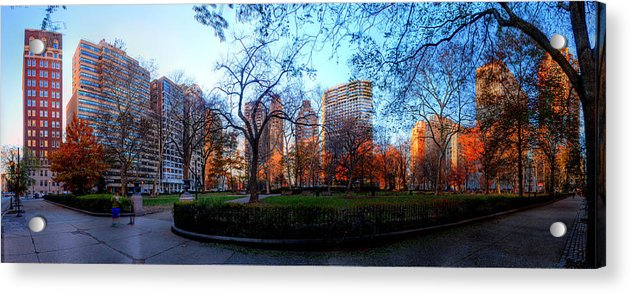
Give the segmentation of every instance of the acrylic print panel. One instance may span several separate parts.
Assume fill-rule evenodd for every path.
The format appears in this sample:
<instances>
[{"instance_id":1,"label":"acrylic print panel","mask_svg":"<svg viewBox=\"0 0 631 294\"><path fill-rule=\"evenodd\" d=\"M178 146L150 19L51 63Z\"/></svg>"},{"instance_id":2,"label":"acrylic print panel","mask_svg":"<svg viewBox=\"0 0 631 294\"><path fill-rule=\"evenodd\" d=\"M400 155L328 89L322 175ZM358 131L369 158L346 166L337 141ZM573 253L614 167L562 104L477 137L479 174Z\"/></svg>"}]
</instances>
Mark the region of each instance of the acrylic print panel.
<instances>
[{"instance_id":1,"label":"acrylic print panel","mask_svg":"<svg viewBox=\"0 0 631 294\"><path fill-rule=\"evenodd\" d=\"M291 4L2 6L2 263L117 263L396 266L586 268L604 267L605 205L605 5L589 2L444 3L440 2Z\"/></svg>"}]
</instances>

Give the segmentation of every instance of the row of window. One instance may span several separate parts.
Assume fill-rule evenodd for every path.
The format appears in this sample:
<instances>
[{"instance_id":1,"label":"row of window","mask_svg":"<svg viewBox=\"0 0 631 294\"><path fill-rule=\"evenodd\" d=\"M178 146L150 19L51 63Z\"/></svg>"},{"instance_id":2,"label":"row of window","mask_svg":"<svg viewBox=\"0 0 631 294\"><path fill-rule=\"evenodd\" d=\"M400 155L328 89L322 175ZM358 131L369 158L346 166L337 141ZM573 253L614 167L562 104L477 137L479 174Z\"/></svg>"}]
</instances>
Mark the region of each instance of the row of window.
<instances>
[{"instance_id":1,"label":"row of window","mask_svg":"<svg viewBox=\"0 0 631 294\"><path fill-rule=\"evenodd\" d=\"M48 98L49 97L49 91L47 90L40 90L39 93L39 97L46 98ZM38 93L37 92L36 90L27 90L27 97L36 97ZM58 92L52 91L50 94L51 94L51 98L60 99L61 97L60 92Z\"/></svg>"},{"instance_id":2,"label":"row of window","mask_svg":"<svg viewBox=\"0 0 631 294\"><path fill-rule=\"evenodd\" d=\"M30 107L36 107L37 105L36 100L31 99L27 99L27 106ZM46 100L40 100L39 107L48 107L48 101ZM60 108L60 102L56 101L52 101L50 105L54 108Z\"/></svg>"},{"instance_id":3,"label":"row of window","mask_svg":"<svg viewBox=\"0 0 631 294\"><path fill-rule=\"evenodd\" d=\"M100 50L97 48L93 46L83 43L81 43L81 47L95 52L99 52Z\"/></svg>"},{"instance_id":4,"label":"row of window","mask_svg":"<svg viewBox=\"0 0 631 294\"><path fill-rule=\"evenodd\" d=\"M48 185L48 181L46 180L40 180L39 182L39 186L47 187ZM52 181L50 183L52 188L53 187L55 186L58 187L60 186L60 183Z\"/></svg>"},{"instance_id":5,"label":"row of window","mask_svg":"<svg viewBox=\"0 0 631 294\"><path fill-rule=\"evenodd\" d=\"M37 147L38 145L38 140L34 139L31 139L27 140L27 146L30 147ZM39 140L39 147L44 148L49 147L49 140ZM52 140L50 145L53 147L57 148L60 146L60 142L56 140ZM47 154L46 154L43 156L47 156Z\"/></svg>"},{"instance_id":6,"label":"row of window","mask_svg":"<svg viewBox=\"0 0 631 294\"><path fill-rule=\"evenodd\" d=\"M35 120L30 119L28 120L27 121L27 126L30 127L36 127L37 125L37 121ZM47 120L41 120L40 123L39 127L46 127L46 129L49 125ZM51 123L51 127L54 128L60 128L60 122L52 121Z\"/></svg>"},{"instance_id":7,"label":"row of window","mask_svg":"<svg viewBox=\"0 0 631 294\"><path fill-rule=\"evenodd\" d=\"M44 78L48 78L49 76L49 71L45 70L39 70L39 77ZM37 76L38 71L36 70L27 70L27 76L30 77L37 77L38 75ZM59 72L53 71L50 72L51 78L58 79L60 78L60 76Z\"/></svg>"},{"instance_id":8,"label":"row of window","mask_svg":"<svg viewBox=\"0 0 631 294\"><path fill-rule=\"evenodd\" d=\"M50 61L50 68L56 69L60 69L61 67L61 62ZM27 59L27 67L33 67L37 66L37 61L34 59ZM48 68L49 66L49 61L47 60L39 60L39 67ZM55 52L54 57L55 58L57 58L57 54Z\"/></svg>"},{"instance_id":9,"label":"row of window","mask_svg":"<svg viewBox=\"0 0 631 294\"><path fill-rule=\"evenodd\" d=\"M99 58L99 56L93 53L91 53L85 50L80 50L80 53L81 55L85 55L98 60Z\"/></svg>"},{"instance_id":10,"label":"row of window","mask_svg":"<svg viewBox=\"0 0 631 294\"><path fill-rule=\"evenodd\" d=\"M38 56L47 57L57 58L61 59L62 58L62 54L52 53L49 52L45 52ZM28 52L28 55L32 57L32 56L36 56L32 53L33 52L27 51L24 53ZM55 46L55 50L57 46L57 44L56 43Z\"/></svg>"},{"instance_id":11,"label":"row of window","mask_svg":"<svg viewBox=\"0 0 631 294\"><path fill-rule=\"evenodd\" d=\"M100 85L98 84L87 80L81 79L80 82L82 85L88 85L93 87L100 88Z\"/></svg>"},{"instance_id":12,"label":"row of window","mask_svg":"<svg viewBox=\"0 0 631 294\"><path fill-rule=\"evenodd\" d=\"M47 88L49 85L48 81L46 80L39 80L39 87L42 87ZM30 87L36 87L37 85L36 80L29 80L31 79L27 80L27 86ZM59 82L51 82L51 84L52 88L56 89L60 89L61 87L61 83Z\"/></svg>"},{"instance_id":13,"label":"row of window","mask_svg":"<svg viewBox=\"0 0 631 294\"><path fill-rule=\"evenodd\" d=\"M27 136L30 137L37 137L37 130L33 130L29 129L28 131L27 129ZM61 132L59 131L51 131L50 134L52 138L61 138ZM49 134L48 130L40 130L39 135L39 137L47 138Z\"/></svg>"},{"instance_id":14,"label":"row of window","mask_svg":"<svg viewBox=\"0 0 631 294\"><path fill-rule=\"evenodd\" d=\"M39 113L39 117L43 117L47 118L49 113L48 114L48 110L40 110ZM50 113L52 118L60 118L60 112L58 111L51 111ZM34 116L36 116L37 113L36 110L27 110L27 113L29 117Z\"/></svg>"}]
</instances>

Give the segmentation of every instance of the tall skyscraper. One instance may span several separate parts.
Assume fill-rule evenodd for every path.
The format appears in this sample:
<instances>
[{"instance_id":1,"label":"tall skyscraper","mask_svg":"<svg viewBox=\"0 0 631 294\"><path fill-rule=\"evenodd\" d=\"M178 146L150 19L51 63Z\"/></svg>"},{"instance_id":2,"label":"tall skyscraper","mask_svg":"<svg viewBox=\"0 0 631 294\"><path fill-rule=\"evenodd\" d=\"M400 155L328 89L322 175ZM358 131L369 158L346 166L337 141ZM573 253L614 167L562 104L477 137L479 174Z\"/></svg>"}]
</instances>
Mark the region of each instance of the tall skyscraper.
<instances>
[{"instance_id":1,"label":"tall skyscraper","mask_svg":"<svg viewBox=\"0 0 631 294\"><path fill-rule=\"evenodd\" d=\"M327 149L327 137L332 139L335 135L334 129L342 124L347 120L352 119L363 123L371 131L368 133L372 134L372 119L373 115L372 94L372 83L369 81L358 80L336 86L329 89L324 93L322 98L324 135L323 144L325 152Z\"/></svg>"},{"instance_id":2,"label":"tall skyscraper","mask_svg":"<svg viewBox=\"0 0 631 294\"><path fill-rule=\"evenodd\" d=\"M557 172L562 175L561 180L566 188L580 186L582 179L582 169L583 161L580 143L580 123L581 115L579 98L572 86L569 79L558 64L553 60L549 54L544 54L538 69L538 88L539 92L538 99L538 119L541 128L548 130L550 141L557 143L557 147L546 143L549 149L554 146L560 160ZM578 63L566 47L561 52L574 68L578 70ZM548 156L551 157L552 152L548 152Z\"/></svg>"},{"instance_id":3,"label":"tall skyscraper","mask_svg":"<svg viewBox=\"0 0 631 294\"><path fill-rule=\"evenodd\" d=\"M503 106L507 104L507 98L510 96L519 96L527 103L528 96L524 93L515 77L506 64L500 60L496 60L476 69L476 104L477 118L478 122L488 119L495 119L505 110Z\"/></svg>"},{"instance_id":4,"label":"tall skyscraper","mask_svg":"<svg viewBox=\"0 0 631 294\"><path fill-rule=\"evenodd\" d=\"M284 120L279 118L274 117L270 120L269 125L269 143L270 157L274 153L280 154L282 156L284 152ZM278 113L283 111L283 106L281 98L279 95L273 94L270 105L270 109L271 113Z\"/></svg>"},{"instance_id":5,"label":"tall skyscraper","mask_svg":"<svg viewBox=\"0 0 631 294\"><path fill-rule=\"evenodd\" d=\"M304 100L299 111L298 120L299 125L296 125L296 145L303 145L314 140L318 134L318 130L317 123L318 119L317 115L313 109L309 100Z\"/></svg>"},{"instance_id":6,"label":"tall skyscraper","mask_svg":"<svg viewBox=\"0 0 631 294\"><path fill-rule=\"evenodd\" d=\"M538 68L539 91L540 91L538 108L546 110L540 113L541 116L547 112L552 112L558 116L561 120L568 132L568 143L572 144L579 145L580 111L580 101L567 76L556 62L551 58L550 54L545 54ZM578 68L578 63L566 47L561 52L574 67Z\"/></svg>"},{"instance_id":7,"label":"tall skyscraper","mask_svg":"<svg viewBox=\"0 0 631 294\"><path fill-rule=\"evenodd\" d=\"M270 120L265 127L262 132L259 144L259 163L264 163L277 151L280 155L284 151L283 132L283 127L284 125L282 119L276 118L270 118ZM282 111L281 97L274 95L271 99L269 109L253 101L245 103L244 114L248 119L252 116L252 112L256 111L252 124L259 128L269 114L274 111ZM250 158L250 147L246 141L245 148L246 160Z\"/></svg>"},{"instance_id":8,"label":"tall skyscraper","mask_svg":"<svg viewBox=\"0 0 631 294\"><path fill-rule=\"evenodd\" d=\"M182 145L183 131L184 127L182 122L183 114L177 109L182 109L184 99L202 99L201 88L195 84L190 86L184 85L178 85L166 77L162 77L151 82L150 90L152 106L154 110L159 117L158 152L159 164L158 183L157 188L160 193L170 193L183 191L184 179L184 159L178 149L183 150ZM202 180L201 178L202 158L200 149L204 147L201 141L198 145L198 150L193 150L189 171L189 177L191 177L191 189L196 191L196 184L201 184ZM198 140L191 140L192 144L198 142ZM200 133L204 130L198 130Z\"/></svg>"},{"instance_id":9,"label":"tall skyscraper","mask_svg":"<svg viewBox=\"0 0 631 294\"><path fill-rule=\"evenodd\" d=\"M411 150L410 155L410 171L415 175L421 175L422 171L422 163L425 158L427 146L426 133L427 135L427 127L425 121L420 121L416 122L411 132L411 137L410 146Z\"/></svg>"},{"instance_id":10,"label":"tall skyscraper","mask_svg":"<svg viewBox=\"0 0 631 294\"><path fill-rule=\"evenodd\" d=\"M149 72L140 65L138 61L128 56L126 52L102 40L97 44L81 39L73 57L73 95L66 108L68 123L75 114L80 119L85 120L93 127L95 135L113 160L113 164L104 175L108 190L115 192L122 190L122 173L128 174L126 178L128 191L136 181L140 183L143 192L152 192L158 164L156 130L150 126L156 126L155 118L152 114L150 99L150 81ZM131 163L125 165L125 160Z\"/></svg>"},{"instance_id":11,"label":"tall skyscraper","mask_svg":"<svg viewBox=\"0 0 631 294\"><path fill-rule=\"evenodd\" d=\"M431 169L437 167L437 163L440 157L441 152L440 148L445 147L442 162L443 175L446 182L463 166L463 152L462 143L463 133L467 132L467 128L460 126L462 132L452 132L457 126L455 122L447 118L443 118L442 124L436 115L429 117L429 121L423 120L418 121L412 129L410 145L411 149L410 158L410 169L415 178L426 180L414 183L417 188L428 189L427 180L428 174L432 173ZM441 128L449 131L443 131L450 134L441 138ZM457 190L458 187L451 187Z\"/></svg>"},{"instance_id":12,"label":"tall skyscraper","mask_svg":"<svg viewBox=\"0 0 631 294\"><path fill-rule=\"evenodd\" d=\"M272 160L282 158L284 150L284 124L283 119L272 117L262 131L259 142L259 157L258 164L274 187L278 187L280 183L274 180L283 175L281 170L274 170ZM258 129L266 119L274 112L278 112L283 110L282 100L280 96L273 94L270 98L269 105L263 105L263 102L253 101L247 102L244 106L244 114L249 120L254 112L254 121L249 122ZM250 162L251 154L251 149L246 140L244 151L248 164L253 164Z\"/></svg>"},{"instance_id":13,"label":"tall skyscraper","mask_svg":"<svg viewBox=\"0 0 631 294\"><path fill-rule=\"evenodd\" d=\"M29 193L34 194L58 193L63 191L62 184L54 182L48 159L49 153L60 147L62 139L62 94L63 90L62 67L62 34L40 30L34 30L26 29L24 37L23 69L23 146L30 151L32 155L38 159L37 167L32 175L33 181L29 188ZM42 54L33 54L30 50L29 43L36 39L41 40L45 45L45 49Z\"/></svg>"}]
</instances>

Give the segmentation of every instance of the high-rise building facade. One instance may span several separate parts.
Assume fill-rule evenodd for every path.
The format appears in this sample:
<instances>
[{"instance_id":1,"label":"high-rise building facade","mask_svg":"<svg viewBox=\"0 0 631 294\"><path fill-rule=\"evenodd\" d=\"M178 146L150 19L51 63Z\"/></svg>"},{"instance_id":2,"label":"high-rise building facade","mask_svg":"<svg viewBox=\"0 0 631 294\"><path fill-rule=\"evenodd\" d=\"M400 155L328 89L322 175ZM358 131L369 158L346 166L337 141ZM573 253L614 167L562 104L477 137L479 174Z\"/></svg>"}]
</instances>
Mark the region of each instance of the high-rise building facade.
<instances>
[{"instance_id":1,"label":"high-rise building facade","mask_svg":"<svg viewBox=\"0 0 631 294\"><path fill-rule=\"evenodd\" d=\"M372 84L370 81L358 80L338 85L329 89L323 94L322 99L323 111L322 124L324 128L323 135L323 144L325 152L330 146L327 145L327 139L332 139L335 135L334 129L345 123L350 119L358 121L352 123L357 126L359 123L369 129L370 138L372 135L372 120L373 116L372 93Z\"/></svg>"},{"instance_id":2,"label":"high-rise building facade","mask_svg":"<svg viewBox=\"0 0 631 294\"><path fill-rule=\"evenodd\" d=\"M159 126L158 144L159 170L157 182L157 188L159 193L169 193L182 192L184 187L184 160L182 154L183 134L184 128L182 120L183 116L180 110L185 99L202 99L201 88L195 84L190 86L177 84L166 77L162 77L151 82L150 89L152 105L154 112L158 114ZM191 142L192 147L199 147L192 151L192 156L189 168L189 177L191 178L190 189L197 190L197 186L202 184L201 174L202 166L202 155L201 148L205 147L200 137L199 142ZM205 130L197 130L202 133Z\"/></svg>"},{"instance_id":3,"label":"high-rise building facade","mask_svg":"<svg viewBox=\"0 0 631 294\"><path fill-rule=\"evenodd\" d=\"M304 145L310 142L314 141L318 134L318 125L317 127L318 118L316 113L313 109L309 100L304 100L299 111L298 118L298 123L296 126L296 145Z\"/></svg>"},{"instance_id":4,"label":"high-rise building facade","mask_svg":"<svg viewBox=\"0 0 631 294\"><path fill-rule=\"evenodd\" d=\"M244 104L244 114L248 120L254 119L250 122L253 128L260 129L265 120L269 118L269 120L265 126L261 131L258 152L258 163L251 163L251 148L246 139L244 151L247 164L257 164L260 170L265 174L266 182L274 188L279 188L282 184L283 172L278 168L274 168L279 165L283 155L284 149L284 121L280 118L274 117L268 118L274 113L283 112L282 100L280 96L272 94L268 106L261 101L251 101Z\"/></svg>"},{"instance_id":5,"label":"high-rise building facade","mask_svg":"<svg viewBox=\"0 0 631 294\"><path fill-rule=\"evenodd\" d=\"M554 153L558 153L559 163L556 168L559 178L556 183L563 183L564 189L581 186L583 179L583 167L582 148L580 144L580 121L581 115L580 100L569 79L558 64L553 60L550 54L546 53L539 64L538 73L538 117L540 133L549 134L543 139L556 144L544 144L549 161ZM560 51L574 68L578 71L578 62L566 47ZM539 157L546 157L539 149Z\"/></svg>"},{"instance_id":6,"label":"high-rise building facade","mask_svg":"<svg viewBox=\"0 0 631 294\"><path fill-rule=\"evenodd\" d=\"M282 119L273 117L269 119L269 121L262 131L259 143L259 164L263 164L271 158L274 153L282 154L284 150L284 140L283 136L284 126ZM266 118L274 111L282 111L283 107L281 98L275 94L271 99L269 106L262 106L262 102L258 102L251 101L246 103L244 109L245 116L249 119L252 117L252 113L254 112L254 121L252 123L253 127L259 128ZM246 141L245 148L246 160L249 160L250 156L250 147Z\"/></svg>"},{"instance_id":7,"label":"high-rise building facade","mask_svg":"<svg viewBox=\"0 0 631 294\"><path fill-rule=\"evenodd\" d=\"M422 163L425 159L426 152L428 140L426 140L427 130L426 122L422 120L417 122L416 123L411 131L410 150L410 170L413 175L417 176L422 174L423 170Z\"/></svg>"},{"instance_id":8,"label":"high-rise building facade","mask_svg":"<svg viewBox=\"0 0 631 294\"><path fill-rule=\"evenodd\" d=\"M528 114L531 110L528 96L522 86L524 82L516 77L506 63L501 60L495 60L476 69L476 103L477 125L485 138L503 138L503 150L496 156L506 162L513 163L514 166L506 165L501 166L505 173L513 173L505 170L512 168L518 173L518 166L519 150L523 159L522 170L525 179L530 179L534 182L534 176L530 177L527 173L534 173L532 168L526 169L525 165L532 165L527 163L537 159L532 157L532 153L525 138L530 137L529 131L531 127ZM516 190L520 183L518 178L503 180L499 176L491 186L498 190L507 189ZM535 187L537 186L527 182L522 178L523 187Z\"/></svg>"},{"instance_id":9,"label":"high-rise building facade","mask_svg":"<svg viewBox=\"0 0 631 294\"><path fill-rule=\"evenodd\" d=\"M23 145L37 160L36 168L32 172L31 176L33 180L27 193L34 194L59 193L63 191L62 183L54 182L48 159L49 154L60 147L63 132L62 125L62 96L63 90L62 67L62 34L40 30L33 30L27 29L24 36L23 69ZM33 54L30 50L30 41L40 39L45 45L45 50L40 54Z\"/></svg>"},{"instance_id":10,"label":"high-rise building facade","mask_svg":"<svg viewBox=\"0 0 631 294\"><path fill-rule=\"evenodd\" d=\"M463 166L464 154L464 150L462 146L462 141L464 134L468 132L467 128L458 125L448 118L443 118L441 123L436 115L432 115L428 120L421 120L416 123L412 130L410 144L410 170L413 176L418 180L413 183L415 189L429 189L428 177L435 176L435 171L431 170L437 168L441 155L441 148L444 148L444 154L441 164L444 182L440 185L448 184L448 187L458 190L461 188L451 182L451 180ZM441 128L444 129L443 134L447 134L441 137ZM457 129L461 129L461 131L454 131Z\"/></svg>"},{"instance_id":11,"label":"high-rise building facade","mask_svg":"<svg viewBox=\"0 0 631 294\"><path fill-rule=\"evenodd\" d=\"M518 81L505 63L499 59L488 63L476 69L476 117L479 122L489 119L494 120L505 110L504 106L508 103L521 103L527 105L528 101L528 97L521 88Z\"/></svg>"},{"instance_id":12,"label":"high-rise building facade","mask_svg":"<svg viewBox=\"0 0 631 294\"><path fill-rule=\"evenodd\" d=\"M149 193L153 190L158 165L157 146L155 129L150 127L155 124L150 101L150 73L140 65L138 61L119 48L102 40L98 44L85 40L80 40L73 58L73 94L66 108L66 122L70 122L75 115L80 119L87 121L94 130L94 134L105 149L113 163L104 175L107 189L112 192L119 192L122 187L124 173L128 192L136 181L141 185L142 192ZM131 164L125 165L123 160L129 160Z\"/></svg>"}]
</instances>

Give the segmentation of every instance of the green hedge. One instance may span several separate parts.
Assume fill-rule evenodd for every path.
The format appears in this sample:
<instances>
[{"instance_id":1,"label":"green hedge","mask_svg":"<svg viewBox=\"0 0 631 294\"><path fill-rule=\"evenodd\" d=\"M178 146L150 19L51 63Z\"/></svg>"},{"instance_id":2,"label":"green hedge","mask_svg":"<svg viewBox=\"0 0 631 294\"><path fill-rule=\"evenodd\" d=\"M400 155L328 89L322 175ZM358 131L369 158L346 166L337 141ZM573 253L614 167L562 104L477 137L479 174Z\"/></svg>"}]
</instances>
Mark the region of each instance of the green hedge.
<instances>
[{"instance_id":1,"label":"green hedge","mask_svg":"<svg viewBox=\"0 0 631 294\"><path fill-rule=\"evenodd\" d=\"M112 205L112 195L108 194L90 194L88 195L79 196L69 195L48 195L44 196L44 199L50 201L86 211L97 213L111 213ZM131 212L131 202L129 198L120 196L120 204L121 212Z\"/></svg>"},{"instance_id":2,"label":"green hedge","mask_svg":"<svg viewBox=\"0 0 631 294\"><path fill-rule=\"evenodd\" d=\"M418 203L384 203L346 207L317 206L313 205L278 205L205 202L175 203L173 212L175 226L181 229L203 234L240 237L274 239L315 238L342 240L346 237L364 236L413 229L462 220L508 210L532 204L550 201L551 197L497 197L462 199L440 199Z\"/></svg>"}]
</instances>

